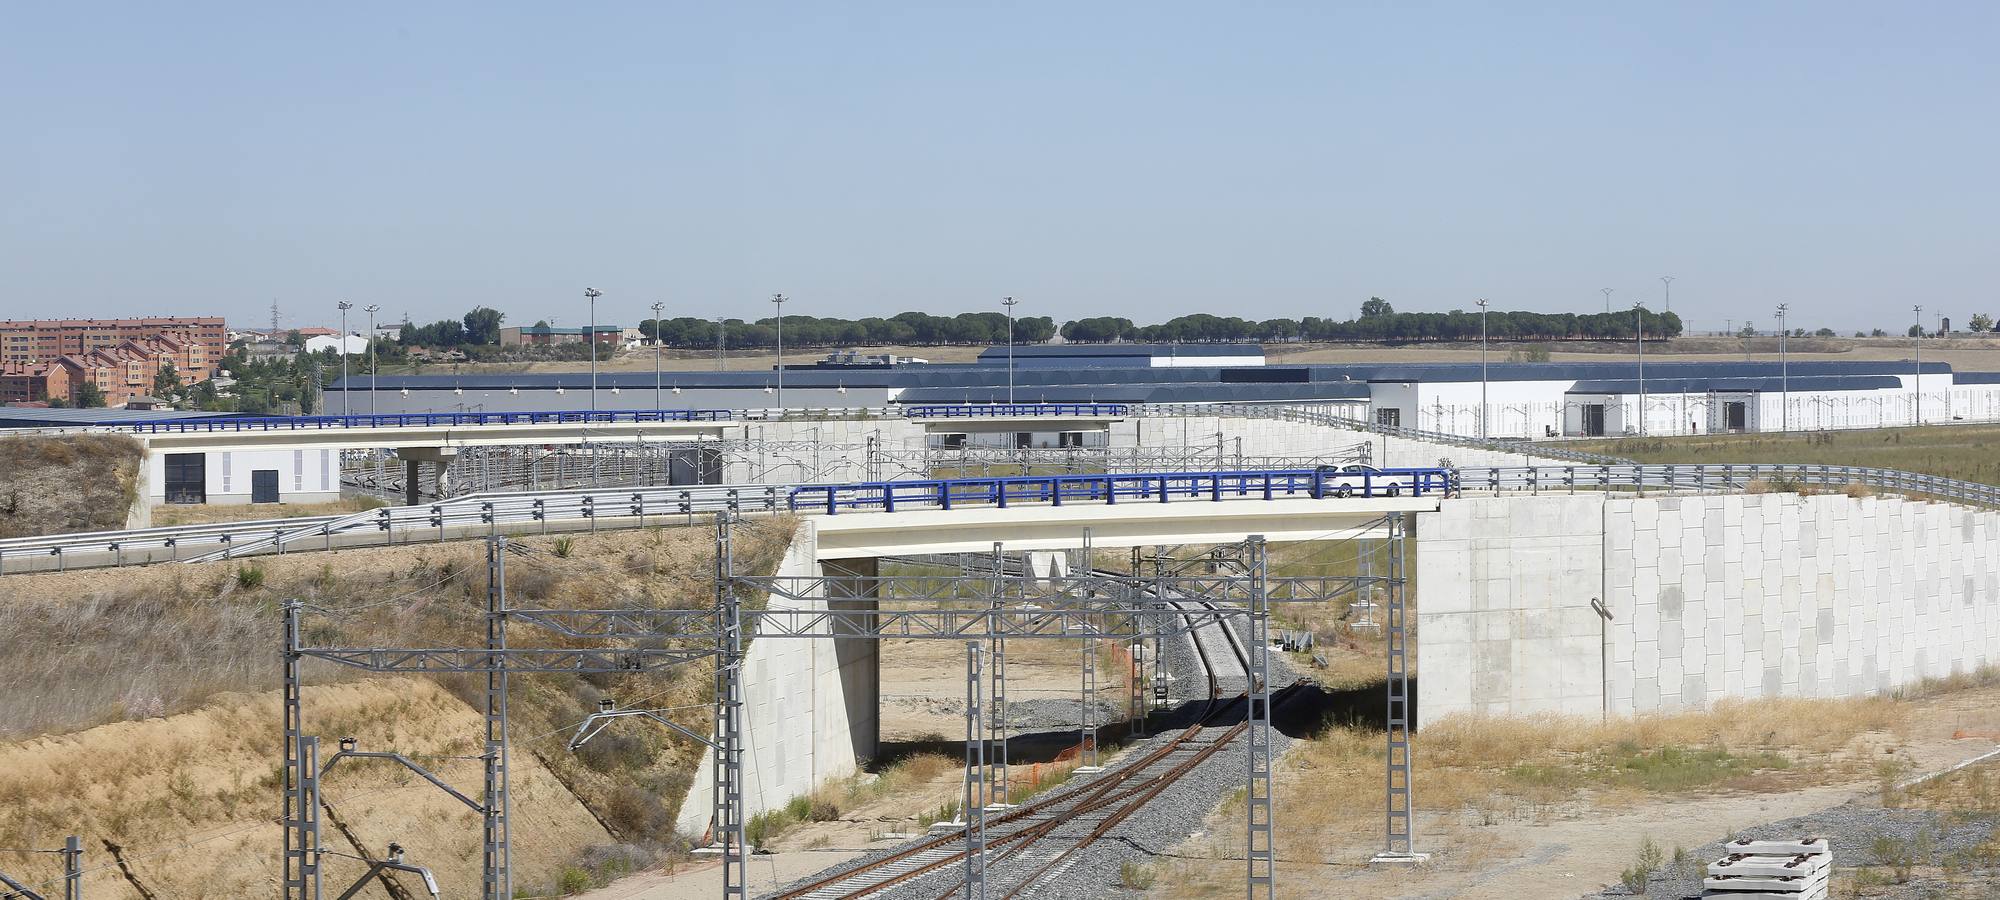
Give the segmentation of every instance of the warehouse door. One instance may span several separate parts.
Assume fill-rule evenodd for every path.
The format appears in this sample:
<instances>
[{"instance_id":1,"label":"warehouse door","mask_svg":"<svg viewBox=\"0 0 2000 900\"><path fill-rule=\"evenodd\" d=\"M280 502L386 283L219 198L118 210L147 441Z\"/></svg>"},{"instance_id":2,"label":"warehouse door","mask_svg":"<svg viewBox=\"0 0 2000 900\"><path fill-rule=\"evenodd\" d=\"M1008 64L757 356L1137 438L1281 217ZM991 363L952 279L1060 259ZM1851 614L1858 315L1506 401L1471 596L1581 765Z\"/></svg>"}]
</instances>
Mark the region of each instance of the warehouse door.
<instances>
[{"instance_id":1,"label":"warehouse door","mask_svg":"<svg viewBox=\"0 0 2000 900\"><path fill-rule=\"evenodd\" d=\"M1724 403L1724 428L1730 432L1741 432L1747 430L1747 404L1742 401L1729 401Z\"/></svg>"},{"instance_id":2,"label":"warehouse door","mask_svg":"<svg viewBox=\"0 0 2000 900\"><path fill-rule=\"evenodd\" d=\"M172 504L202 504L206 503L205 490L205 479L206 463L204 453L172 453L165 456L164 465L164 494L166 502Z\"/></svg>"},{"instance_id":3,"label":"warehouse door","mask_svg":"<svg viewBox=\"0 0 2000 900\"><path fill-rule=\"evenodd\" d=\"M252 471L252 503L276 503L280 501L278 470L264 469Z\"/></svg>"},{"instance_id":4,"label":"warehouse door","mask_svg":"<svg viewBox=\"0 0 2000 900\"><path fill-rule=\"evenodd\" d=\"M1603 436L1605 432L1605 404L1586 404L1583 408L1583 432L1585 436Z\"/></svg>"}]
</instances>

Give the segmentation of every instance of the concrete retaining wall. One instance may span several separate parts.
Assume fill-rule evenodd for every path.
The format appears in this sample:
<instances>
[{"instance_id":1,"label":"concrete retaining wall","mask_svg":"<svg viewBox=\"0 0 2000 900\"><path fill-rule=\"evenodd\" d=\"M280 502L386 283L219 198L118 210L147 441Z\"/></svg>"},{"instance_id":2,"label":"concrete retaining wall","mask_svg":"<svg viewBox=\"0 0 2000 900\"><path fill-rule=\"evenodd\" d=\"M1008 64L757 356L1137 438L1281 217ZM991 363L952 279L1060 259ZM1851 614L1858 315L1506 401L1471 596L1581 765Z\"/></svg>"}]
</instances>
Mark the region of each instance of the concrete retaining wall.
<instances>
[{"instance_id":1,"label":"concrete retaining wall","mask_svg":"<svg viewBox=\"0 0 2000 900\"><path fill-rule=\"evenodd\" d=\"M874 641L825 639L767 638L751 640L743 662L745 820L810 792L828 780L855 774L859 762L875 753L879 736L879 653ZM680 832L698 840L708 829L712 813L712 753L705 751L675 825ZM783 576L820 575L811 520L803 521L776 574ZM840 571L829 568L825 574L872 574L875 560L845 561ZM771 597L771 608L824 608L827 601L802 602ZM865 606L874 601L835 599L832 604Z\"/></svg>"},{"instance_id":2,"label":"concrete retaining wall","mask_svg":"<svg viewBox=\"0 0 2000 900\"><path fill-rule=\"evenodd\" d=\"M2000 512L1890 497L1800 496L1795 494L1623 497L1581 494L1447 500L1439 513L1420 516L1417 534L1419 707L1424 722L1455 712L1629 714L1697 707L1725 697L1863 695L2000 662ZM1589 605L1603 597L1614 619L1604 624Z\"/></svg>"}]
</instances>

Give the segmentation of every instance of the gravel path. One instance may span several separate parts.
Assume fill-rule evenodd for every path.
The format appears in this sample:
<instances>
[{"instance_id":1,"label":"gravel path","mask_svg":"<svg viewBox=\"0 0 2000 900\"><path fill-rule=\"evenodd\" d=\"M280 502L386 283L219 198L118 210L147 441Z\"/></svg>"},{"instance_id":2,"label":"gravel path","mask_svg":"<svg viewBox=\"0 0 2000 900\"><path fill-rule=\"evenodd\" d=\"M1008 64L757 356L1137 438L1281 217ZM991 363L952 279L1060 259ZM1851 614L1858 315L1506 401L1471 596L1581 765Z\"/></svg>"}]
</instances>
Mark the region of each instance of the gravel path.
<instances>
[{"instance_id":1,"label":"gravel path","mask_svg":"<svg viewBox=\"0 0 2000 900\"><path fill-rule=\"evenodd\" d=\"M1887 809L1872 805L1846 804L1813 813L1739 831L1738 838L1779 839L1812 836L1828 838L1836 867L1834 886L1837 897L1843 882L1851 883L1855 867L1883 865L1871 848L1879 835L1901 842L1929 841L1930 853L1919 864L1932 867L1944 866L1948 857L1973 848L1990 839L2000 822L2000 816L1960 817L1919 810ZM1692 850L1689 865L1675 866L1670 862L1649 881L1646 896L1655 900L1675 900L1701 897L1701 871L1725 854L1722 840ZM1965 895L1942 893L1946 883L1934 876L1920 875L1907 884L1872 888L1867 895L1872 900L1914 900ZM2000 867L1972 865L1966 874L1989 883L2000 883ZM1584 900L1632 897L1623 887L1586 895Z\"/></svg>"}]
</instances>

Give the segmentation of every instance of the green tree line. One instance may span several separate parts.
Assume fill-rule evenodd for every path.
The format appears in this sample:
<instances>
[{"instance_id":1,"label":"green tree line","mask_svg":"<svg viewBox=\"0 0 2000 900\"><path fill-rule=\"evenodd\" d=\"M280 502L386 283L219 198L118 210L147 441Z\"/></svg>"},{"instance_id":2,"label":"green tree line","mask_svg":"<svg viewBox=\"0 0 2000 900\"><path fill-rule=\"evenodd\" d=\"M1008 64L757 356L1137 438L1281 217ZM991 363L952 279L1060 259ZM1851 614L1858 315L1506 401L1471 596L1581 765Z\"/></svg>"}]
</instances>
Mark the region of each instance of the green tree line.
<instances>
[{"instance_id":1,"label":"green tree line","mask_svg":"<svg viewBox=\"0 0 2000 900\"><path fill-rule=\"evenodd\" d=\"M1346 320L1313 317L1255 320L1198 313L1143 326L1121 317L1094 317L1067 322L1060 331L1071 342L1338 341L1435 342L1478 341L1481 333L1481 317L1478 311L1453 310L1441 313L1397 313L1387 301L1372 297L1358 317ZM1488 311L1485 325L1490 339L1545 341L1634 339L1642 321L1647 338L1678 337L1684 326L1676 313L1642 310L1607 313L1540 313L1520 311Z\"/></svg>"},{"instance_id":2,"label":"green tree line","mask_svg":"<svg viewBox=\"0 0 2000 900\"><path fill-rule=\"evenodd\" d=\"M906 311L890 318L873 317L850 319L789 315L783 316L783 336L786 346L921 345L1006 343L1008 336L1007 316L994 312L963 313L949 317ZM729 348L757 348L775 346L777 339L776 319L770 318L749 322L739 319L716 320L688 317L642 320L637 327L648 340L659 340L669 347L698 349L716 346L718 326L724 330L723 339ZM1058 330L1052 317L1020 317L1012 323L1015 343L1041 343L1053 338Z\"/></svg>"}]
</instances>

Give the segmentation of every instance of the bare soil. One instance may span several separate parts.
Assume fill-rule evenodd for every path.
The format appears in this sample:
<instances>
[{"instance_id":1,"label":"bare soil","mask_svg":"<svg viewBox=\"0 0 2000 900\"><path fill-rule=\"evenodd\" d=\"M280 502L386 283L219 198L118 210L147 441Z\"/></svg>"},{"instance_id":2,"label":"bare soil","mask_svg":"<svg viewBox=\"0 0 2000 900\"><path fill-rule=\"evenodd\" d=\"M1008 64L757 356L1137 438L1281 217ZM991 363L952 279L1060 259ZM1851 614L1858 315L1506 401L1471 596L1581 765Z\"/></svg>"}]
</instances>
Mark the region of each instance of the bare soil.
<instances>
[{"instance_id":1,"label":"bare soil","mask_svg":"<svg viewBox=\"0 0 2000 900\"><path fill-rule=\"evenodd\" d=\"M137 440L121 435L62 435L0 438L0 538L119 529L125 527L133 504L142 450Z\"/></svg>"},{"instance_id":2,"label":"bare soil","mask_svg":"<svg viewBox=\"0 0 2000 900\"><path fill-rule=\"evenodd\" d=\"M1666 848L1698 846L1722 838L1734 829L1791 817L1882 793L1884 781L1875 764L1887 761L1901 774L1936 771L1991 750L1993 739L1954 739L1958 730L1995 730L2000 724L2000 688L1988 685L1901 701L1904 717L1889 729L1858 733L1828 755L1828 764L1799 773L1810 777L1756 776L1736 779L1698 791L1661 794L1612 791L1555 794L1540 801L1462 796L1434 770L1427 773L1420 735L1417 756L1418 849L1433 854L1423 865L1370 865L1367 859L1382 848L1380 755L1370 756L1357 771L1376 786L1367 798L1328 793L1344 774L1300 765L1315 758L1295 754L1280 761L1277 785L1281 897L1355 896L1466 900L1578 897L1615 883L1646 836ZM1159 885L1149 896L1180 898L1238 896L1241 892L1241 805L1228 805L1209 819L1206 830L1178 850L1181 858L1161 865ZM1444 807L1426 800L1427 787L1453 797ZM1805 759L1820 752L1799 746L1795 754Z\"/></svg>"}]
</instances>

